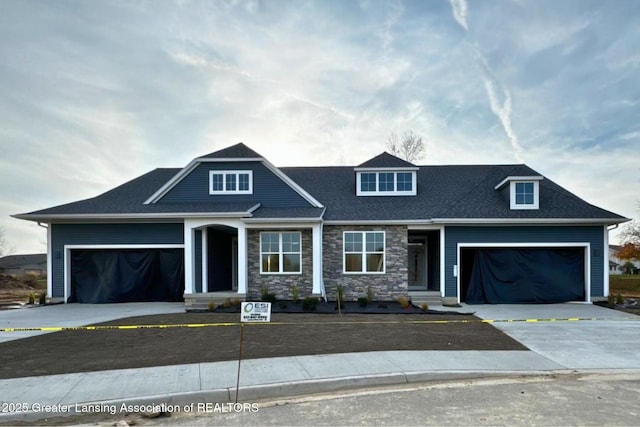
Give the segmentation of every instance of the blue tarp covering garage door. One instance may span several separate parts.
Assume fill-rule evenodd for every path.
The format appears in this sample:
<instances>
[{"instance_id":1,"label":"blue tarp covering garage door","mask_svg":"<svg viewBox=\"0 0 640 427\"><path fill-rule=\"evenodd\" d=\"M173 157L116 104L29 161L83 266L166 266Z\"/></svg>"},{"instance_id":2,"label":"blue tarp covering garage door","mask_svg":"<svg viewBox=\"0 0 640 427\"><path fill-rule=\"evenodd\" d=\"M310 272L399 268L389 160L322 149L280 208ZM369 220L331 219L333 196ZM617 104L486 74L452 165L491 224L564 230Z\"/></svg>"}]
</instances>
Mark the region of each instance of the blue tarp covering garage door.
<instances>
[{"instance_id":1,"label":"blue tarp covering garage door","mask_svg":"<svg viewBox=\"0 0 640 427\"><path fill-rule=\"evenodd\" d=\"M184 285L184 262L183 249L147 249L71 250L71 295L68 302L93 303L147 302L156 301L179 301L183 299Z\"/></svg>"},{"instance_id":2,"label":"blue tarp covering garage door","mask_svg":"<svg viewBox=\"0 0 640 427\"><path fill-rule=\"evenodd\" d=\"M465 302L470 304L527 303L557 303L571 301L585 301L585 273L584 248L567 248L461 248L462 273L461 282L463 287L461 291Z\"/></svg>"}]
</instances>

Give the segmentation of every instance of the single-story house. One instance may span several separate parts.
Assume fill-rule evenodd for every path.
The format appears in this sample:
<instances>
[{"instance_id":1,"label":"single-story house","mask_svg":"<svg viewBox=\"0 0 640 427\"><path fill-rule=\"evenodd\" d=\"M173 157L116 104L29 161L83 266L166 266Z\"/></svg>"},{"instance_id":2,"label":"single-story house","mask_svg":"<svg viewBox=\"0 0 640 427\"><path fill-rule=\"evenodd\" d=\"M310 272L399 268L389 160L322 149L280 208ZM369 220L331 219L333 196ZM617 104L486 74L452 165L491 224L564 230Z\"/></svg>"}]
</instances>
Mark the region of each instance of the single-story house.
<instances>
[{"instance_id":1,"label":"single-story house","mask_svg":"<svg viewBox=\"0 0 640 427\"><path fill-rule=\"evenodd\" d=\"M27 274L40 276L46 274L47 268L47 255L43 253L41 254L30 254L10 255L0 258L0 274L15 275L23 275Z\"/></svg>"},{"instance_id":2,"label":"single-story house","mask_svg":"<svg viewBox=\"0 0 640 427\"><path fill-rule=\"evenodd\" d=\"M618 275L627 273L626 263L630 262L633 266L631 270L631 274L639 274L640 268L640 261L636 260L630 260L622 259L618 258L617 253L623 247L619 245L609 245L609 252L610 266L609 273L613 275Z\"/></svg>"},{"instance_id":3,"label":"single-story house","mask_svg":"<svg viewBox=\"0 0 640 427\"><path fill-rule=\"evenodd\" d=\"M291 299L294 284L302 297L316 296L334 300L339 284L350 301L373 291L375 300L391 300L402 294L415 299L438 298L447 303L542 303L603 300L608 294L608 227L629 220L586 202L524 164L417 166L385 152L356 166L300 167L278 167L242 143L194 159L182 169L156 169L96 197L19 215L14 217L48 224L48 293L54 300L69 302L101 302L184 300L187 305L222 296L250 300L259 298L265 288L279 299Z\"/></svg>"}]
</instances>

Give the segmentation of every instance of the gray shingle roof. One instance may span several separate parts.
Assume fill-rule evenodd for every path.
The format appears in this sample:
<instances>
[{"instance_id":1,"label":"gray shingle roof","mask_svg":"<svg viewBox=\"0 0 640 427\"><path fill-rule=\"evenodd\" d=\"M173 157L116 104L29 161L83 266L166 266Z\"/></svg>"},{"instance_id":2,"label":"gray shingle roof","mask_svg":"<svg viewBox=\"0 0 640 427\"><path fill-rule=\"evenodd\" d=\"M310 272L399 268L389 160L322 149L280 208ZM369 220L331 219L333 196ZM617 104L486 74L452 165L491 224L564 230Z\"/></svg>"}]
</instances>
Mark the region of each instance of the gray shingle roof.
<instances>
[{"instance_id":1,"label":"gray shingle roof","mask_svg":"<svg viewBox=\"0 0 640 427\"><path fill-rule=\"evenodd\" d=\"M355 173L351 167L329 167L281 168L284 172L316 198L326 207L325 220L414 220L438 218L445 219L506 219L573 218L596 219L624 219L624 217L591 205L547 179L540 181L540 210L511 210L510 205L503 192L494 190L495 185L509 175L527 176L541 175L525 165L449 165L445 166L421 166L417 174L417 196L377 196L359 197L355 195Z\"/></svg>"},{"instance_id":2,"label":"gray shingle roof","mask_svg":"<svg viewBox=\"0 0 640 427\"><path fill-rule=\"evenodd\" d=\"M337 167L289 167L280 169L325 206L324 219L347 221L458 219L579 219L600 220L604 223L621 222L624 217L589 204L546 178L540 181L540 210L510 210L507 191L498 191L493 188L507 176L528 176L540 174L525 165L451 165L447 166L421 166L417 172L417 196L379 196L357 197L355 190L356 174L351 166ZM16 217L35 220L52 215L113 214L125 215L130 214L219 213L246 212L254 207L256 203L205 203L143 204L149 197L181 169L157 169L93 198L32 212ZM253 212L253 218L319 218L322 213L322 208L259 208ZM221 150L231 157L244 153L249 155L244 146Z\"/></svg>"},{"instance_id":3,"label":"gray shingle roof","mask_svg":"<svg viewBox=\"0 0 640 427\"><path fill-rule=\"evenodd\" d=\"M417 167L411 163L397 157L386 152L384 152L379 155L363 163L358 166L360 168L398 168Z\"/></svg>"},{"instance_id":4,"label":"gray shingle roof","mask_svg":"<svg viewBox=\"0 0 640 427\"><path fill-rule=\"evenodd\" d=\"M234 145L200 157L203 158L262 158L262 156L247 146L243 143L239 143Z\"/></svg>"}]
</instances>

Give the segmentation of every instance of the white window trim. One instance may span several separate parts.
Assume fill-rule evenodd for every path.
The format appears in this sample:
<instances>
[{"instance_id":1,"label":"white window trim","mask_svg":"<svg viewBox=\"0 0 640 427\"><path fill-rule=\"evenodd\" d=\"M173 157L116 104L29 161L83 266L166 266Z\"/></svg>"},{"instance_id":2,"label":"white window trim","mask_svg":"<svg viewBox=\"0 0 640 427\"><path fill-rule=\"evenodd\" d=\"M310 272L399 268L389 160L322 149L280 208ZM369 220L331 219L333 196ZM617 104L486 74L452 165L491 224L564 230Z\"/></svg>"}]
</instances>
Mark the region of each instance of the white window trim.
<instances>
[{"instance_id":1,"label":"white window trim","mask_svg":"<svg viewBox=\"0 0 640 427\"><path fill-rule=\"evenodd\" d=\"M253 194L253 171L249 170L209 170L209 195L234 194ZM249 174L249 186L248 190L239 190L239 174ZM223 175L223 190L213 190L213 175ZM236 179L236 190L226 190L227 175L235 175Z\"/></svg>"},{"instance_id":2,"label":"white window trim","mask_svg":"<svg viewBox=\"0 0 640 427\"><path fill-rule=\"evenodd\" d=\"M410 170L360 170L356 172L356 196L412 196L417 194L417 175L416 171ZM376 191L361 191L361 175L364 173L373 173L376 177ZM380 191L379 188L380 183L379 176L380 173L394 173L394 190L390 191ZM412 191L397 191L398 181L398 173L410 173L412 177Z\"/></svg>"},{"instance_id":3,"label":"white window trim","mask_svg":"<svg viewBox=\"0 0 640 427\"><path fill-rule=\"evenodd\" d=\"M267 275L301 275L302 273L303 256L302 243L302 233L300 232L282 230L284 231L266 231L260 232L260 247L259 254L260 274ZM283 271L284 265L284 259L283 255L288 254L296 254L299 252L284 252L282 238L283 233L294 233L298 234L300 243L300 271L288 272ZM274 233L278 234L278 238L279 272L269 272L263 270L262 259L263 254L273 254L276 252L262 252L262 236L266 233Z\"/></svg>"},{"instance_id":4,"label":"white window trim","mask_svg":"<svg viewBox=\"0 0 640 427\"><path fill-rule=\"evenodd\" d=\"M343 258L343 274L348 275L379 275L386 274L386 232L382 230L368 230L364 231L356 230L347 230L343 232L343 248L342 252ZM383 267L383 271L366 271L366 257L367 253L379 253L377 252L366 252L366 233L383 233L383 243L384 245L382 253ZM349 252L349 254L362 254L362 271L346 271L346 266L346 233L358 233L362 234L362 252Z\"/></svg>"},{"instance_id":5,"label":"white window trim","mask_svg":"<svg viewBox=\"0 0 640 427\"><path fill-rule=\"evenodd\" d=\"M513 210L535 210L539 209L539 181L535 180L514 180L510 182L510 208ZM529 183L533 184L533 204L516 204L516 183Z\"/></svg>"}]
</instances>

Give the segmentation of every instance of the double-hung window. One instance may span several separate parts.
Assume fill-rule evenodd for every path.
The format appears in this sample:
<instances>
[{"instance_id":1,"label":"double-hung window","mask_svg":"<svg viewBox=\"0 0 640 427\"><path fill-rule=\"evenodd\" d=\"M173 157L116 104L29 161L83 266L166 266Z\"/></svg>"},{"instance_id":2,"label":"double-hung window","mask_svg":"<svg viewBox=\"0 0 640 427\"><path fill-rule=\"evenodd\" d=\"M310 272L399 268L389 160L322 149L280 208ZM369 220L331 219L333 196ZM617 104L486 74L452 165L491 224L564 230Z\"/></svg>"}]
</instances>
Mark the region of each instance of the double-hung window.
<instances>
[{"instance_id":1,"label":"double-hung window","mask_svg":"<svg viewBox=\"0 0 640 427\"><path fill-rule=\"evenodd\" d=\"M261 274L278 273L292 274L301 273L301 232L260 232L261 270Z\"/></svg>"},{"instance_id":2,"label":"double-hung window","mask_svg":"<svg viewBox=\"0 0 640 427\"><path fill-rule=\"evenodd\" d=\"M344 273L384 273L385 269L385 231L371 231L361 232L349 231L344 233L344 244L343 249Z\"/></svg>"},{"instance_id":3,"label":"double-hung window","mask_svg":"<svg viewBox=\"0 0 640 427\"><path fill-rule=\"evenodd\" d=\"M252 171L210 171L210 194L252 194Z\"/></svg>"}]
</instances>

